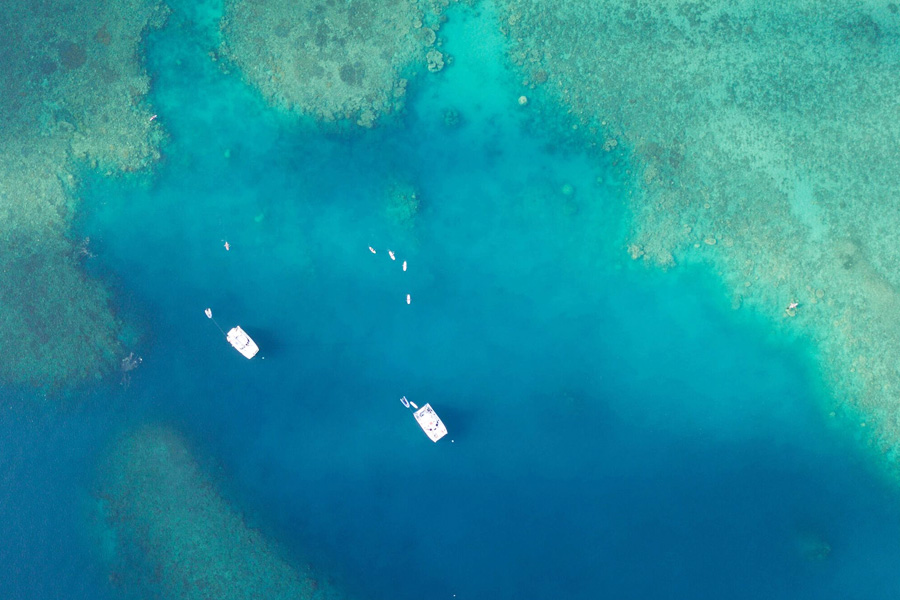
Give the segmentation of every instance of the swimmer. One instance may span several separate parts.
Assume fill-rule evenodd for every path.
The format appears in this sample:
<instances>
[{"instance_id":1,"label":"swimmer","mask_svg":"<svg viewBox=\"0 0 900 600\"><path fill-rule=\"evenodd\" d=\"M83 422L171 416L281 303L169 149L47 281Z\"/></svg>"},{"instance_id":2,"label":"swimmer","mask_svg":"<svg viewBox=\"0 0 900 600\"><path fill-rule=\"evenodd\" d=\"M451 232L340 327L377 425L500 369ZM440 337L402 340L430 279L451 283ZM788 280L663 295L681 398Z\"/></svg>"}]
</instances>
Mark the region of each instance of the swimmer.
<instances>
[{"instance_id":1,"label":"swimmer","mask_svg":"<svg viewBox=\"0 0 900 600\"><path fill-rule=\"evenodd\" d=\"M404 272L407 271L407 261L403 261L402 265L402 269Z\"/></svg>"},{"instance_id":2,"label":"swimmer","mask_svg":"<svg viewBox=\"0 0 900 600\"><path fill-rule=\"evenodd\" d=\"M785 308L784 314L789 317L796 317L796 310L799 306L799 303L795 301L791 301L789 305Z\"/></svg>"},{"instance_id":3,"label":"swimmer","mask_svg":"<svg viewBox=\"0 0 900 600\"><path fill-rule=\"evenodd\" d=\"M225 247L226 251L228 251L230 250L230 246L229 242L225 241L224 245L224 249Z\"/></svg>"},{"instance_id":4,"label":"swimmer","mask_svg":"<svg viewBox=\"0 0 900 600\"><path fill-rule=\"evenodd\" d=\"M408 305L411 304L411 295L409 294L407 294L406 299L406 301Z\"/></svg>"},{"instance_id":5,"label":"swimmer","mask_svg":"<svg viewBox=\"0 0 900 600\"><path fill-rule=\"evenodd\" d=\"M390 250L388 250L388 253L391 259L392 260L396 260L394 252Z\"/></svg>"},{"instance_id":6,"label":"swimmer","mask_svg":"<svg viewBox=\"0 0 900 600\"><path fill-rule=\"evenodd\" d=\"M376 250L371 246L368 247L369 251L373 254L376 254Z\"/></svg>"}]
</instances>

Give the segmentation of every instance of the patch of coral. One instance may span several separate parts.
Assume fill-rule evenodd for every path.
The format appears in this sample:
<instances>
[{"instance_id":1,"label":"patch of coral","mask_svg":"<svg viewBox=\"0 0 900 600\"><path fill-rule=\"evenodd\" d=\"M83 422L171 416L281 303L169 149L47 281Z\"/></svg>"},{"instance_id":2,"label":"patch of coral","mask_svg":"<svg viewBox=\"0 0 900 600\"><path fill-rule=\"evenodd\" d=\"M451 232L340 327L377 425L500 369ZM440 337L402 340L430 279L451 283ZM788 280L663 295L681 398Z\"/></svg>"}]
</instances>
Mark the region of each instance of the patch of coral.
<instances>
[{"instance_id":1,"label":"patch of coral","mask_svg":"<svg viewBox=\"0 0 900 600\"><path fill-rule=\"evenodd\" d=\"M429 71L440 71L445 63L445 57L436 47L442 44L436 35L445 18L443 12L452 0L352 0L340 2L317 0L274 0L263 3L247 0L228 0L221 25L224 41L223 53L239 66L244 77L274 104L299 113L314 115L322 121L349 120L362 127L371 127L384 115L398 111L404 107L408 73L413 73L417 65L427 66Z\"/></svg>"},{"instance_id":2,"label":"patch of coral","mask_svg":"<svg viewBox=\"0 0 900 600\"><path fill-rule=\"evenodd\" d=\"M150 123L150 109L145 100L150 84L139 60L138 45L145 28L162 25L167 11L158 0L96 0L75 3L53 0L40 3L9 3L0 14L0 108L0 352L5 357L0 366L0 381L54 387L96 377L114 368L119 350L119 325L111 309L108 292L81 270L81 261L91 256L87 241L70 239L69 231L76 202L74 191L78 166L87 164L109 175L144 168L156 161L161 132Z\"/></svg>"},{"instance_id":3,"label":"patch of coral","mask_svg":"<svg viewBox=\"0 0 900 600\"><path fill-rule=\"evenodd\" d=\"M572 125L588 135L588 144L597 152L628 157L633 223L625 245L632 258L668 269L682 263L704 263L721 275L734 309L751 309L769 316L778 327L811 338L821 351L824 375L835 391L834 404L824 410L865 429L867 439L900 466L900 279L900 120L896 119L900 84L900 13L897 4L856 0L826 5L810 0L783 0L763 5L757 2L572 0L550 3L533 0L503 0L501 26L510 39L510 57L528 85L569 110Z\"/></svg>"},{"instance_id":4,"label":"patch of coral","mask_svg":"<svg viewBox=\"0 0 900 600\"><path fill-rule=\"evenodd\" d=\"M184 439L171 429L163 427L145 427L120 439L101 470L97 496L103 521L100 527L107 528L105 549L112 573L110 579L124 591L144 595L153 591L164 597L194 600L214 598L218 600L335 600L343 598L328 581L315 574L311 568L292 566L280 550L256 530L246 524L241 515L220 496L208 475L200 468Z\"/></svg>"}]
</instances>

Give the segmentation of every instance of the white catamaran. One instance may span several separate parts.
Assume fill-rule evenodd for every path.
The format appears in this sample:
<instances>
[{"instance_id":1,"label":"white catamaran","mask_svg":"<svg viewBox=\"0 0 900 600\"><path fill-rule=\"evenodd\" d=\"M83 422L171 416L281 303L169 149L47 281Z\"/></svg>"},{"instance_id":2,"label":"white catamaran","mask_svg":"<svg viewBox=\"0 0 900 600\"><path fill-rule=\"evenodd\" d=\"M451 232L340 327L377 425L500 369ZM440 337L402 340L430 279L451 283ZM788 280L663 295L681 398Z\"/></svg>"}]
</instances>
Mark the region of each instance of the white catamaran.
<instances>
[{"instance_id":1,"label":"white catamaran","mask_svg":"<svg viewBox=\"0 0 900 600\"><path fill-rule=\"evenodd\" d=\"M429 438L435 443L448 433L446 427L431 406L427 402L423 407L419 408L416 404L410 401L405 396L401 398L401 403L406 407L411 410L416 421Z\"/></svg>"},{"instance_id":2,"label":"white catamaran","mask_svg":"<svg viewBox=\"0 0 900 600\"><path fill-rule=\"evenodd\" d=\"M243 329L239 326L234 327L226 333L218 325L213 318L211 309L207 308L204 312L208 318L212 320L223 334L225 334L227 341L244 356L248 359L251 359L258 353L259 349L257 345Z\"/></svg>"},{"instance_id":3,"label":"white catamaran","mask_svg":"<svg viewBox=\"0 0 900 600\"><path fill-rule=\"evenodd\" d=\"M227 341L245 357L251 359L258 353L259 349L257 345L243 329L239 325L229 330L226 336Z\"/></svg>"}]
</instances>

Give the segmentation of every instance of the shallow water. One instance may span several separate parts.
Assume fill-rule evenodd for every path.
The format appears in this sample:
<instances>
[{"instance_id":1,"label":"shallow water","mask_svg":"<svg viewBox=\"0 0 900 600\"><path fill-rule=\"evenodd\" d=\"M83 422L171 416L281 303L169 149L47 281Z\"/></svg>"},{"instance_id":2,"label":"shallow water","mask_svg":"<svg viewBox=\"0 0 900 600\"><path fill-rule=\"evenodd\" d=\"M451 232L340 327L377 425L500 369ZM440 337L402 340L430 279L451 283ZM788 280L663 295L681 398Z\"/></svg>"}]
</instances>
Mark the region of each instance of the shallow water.
<instances>
[{"instance_id":1,"label":"shallow water","mask_svg":"<svg viewBox=\"0 0 900 600\"><path fill-rule=\"evenodd\" d=\"M715 282L694 271L658 273L630 264L621 242L626 218L615 170L575 151L555 130L540 126L535 105L520 108L514 79L504 71L501 43L488 14L454 13L444 33L455 64L439 75L413 79L408 115L369 133L340 134L274 114L234 76L222 75L205 55L203 33L187 23L177 7L169 28L147 40L148 68L154 75L154 105L172 138L155 176L109 181L85 174L80 234L90 236L97 256L88 267L114 285L121 314L140 322L142 363L127 389L112 382L65 402L62 410L15 401L2 422L4 501L0 507L0 534L6 553L0 587L4 597L110 598L87 500L99 452L115 432L146 422L172 423L189 439L231 503L293 555L310 559L360 597L408 599L435 598L878 598L899 592L900 499L839 429L825 422L810 349L797 341L772 340L764 324L722 306ZM400 396L433 404L451 431L448 439L431 445L397 401ZM399 224L387 213L384 188L396 179L416 185L422 204L412 226ZM240 324L260 343L261 357L247 362L231 349L202 311L209 305L222 328ZM448 108L460 113L459 127L444 124Z\"/></svg>"}]
</instances>

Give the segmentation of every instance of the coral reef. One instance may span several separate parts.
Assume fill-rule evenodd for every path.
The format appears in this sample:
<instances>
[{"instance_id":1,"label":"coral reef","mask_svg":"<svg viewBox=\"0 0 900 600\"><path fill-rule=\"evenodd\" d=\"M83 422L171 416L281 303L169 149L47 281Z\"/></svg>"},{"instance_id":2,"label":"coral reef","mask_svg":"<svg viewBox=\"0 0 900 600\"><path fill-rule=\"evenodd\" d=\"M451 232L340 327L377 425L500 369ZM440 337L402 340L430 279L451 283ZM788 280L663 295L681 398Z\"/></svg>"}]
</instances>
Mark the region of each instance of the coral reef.
<instances>
[{"instance_id":1,"label":"coral reef","mask_svg":"<svg viewBox=\"0 0 900 600\"><path fill-rule=\"evenodd\" d=\"M38 243L22 235L6 233L0 247L0 347L4 352L4 360L0 362L0 376L4 381L42 385L58 385L65 381L100 377L103 367L114 359L118 327L109 310L106 293L100 284L85 277L76 263L68 243L50 236Z\"/></svg>"},{"instance_id":2,"label":"coral reef","mask_svg":"<svg viewBox=\"0 0 900 600\"><path fill-rule=\"evenodd\" d=\"M218 600L327 600L343 598L329 582L314 574L310 568L299 569L289 564L277 547L245 523L240 514L223 500L191 454L184 440L172 430L161 427L145 427L118 441L112 454L101 470L98 491L99 514L104 518L101 535L111 570L110 580L125 590L145 597L150 592L166 597L187 600L214 598Z\"/></svg>"},{"instance_id":3,"label":"coral reef","mask_svg":"<svg viewBox=\"0 0 900 600\"><path fill-rule=\"evenodd\" d=\"M413 225L416 216L420 209L420 197L415 187L411 184L402 180L396 179L389 183L387 190L387 212L390 217L395 223L408 227Z\"/></svg>"},{"instance_id":4,"label":"coral reef","mask_svg":"<svg viewBox=\"0 0 900 600\"><path fill-rule=\"evenodd\" d=\"M363 127L372 127L380 116L402 109L407 84L403 74L418 63L433 72L444 67L444 56L434 47L441 44L436 35L444 19L443 12L452 0L350 0L345 2L273 0L263 3L246 0L228 0L221 26L224 42L221 53L239 66L245 78L275 105L304 114L311 114L325 121L348 119Z\"/></svg>"},{"instance_id":5,"label":"coral reef","mask_svg":"<svg viewBox=\"0 0 900 600\"><path fill-rule=\"evenodd\" d=\"M144 168L158 158L157 146L161 133L151 124L149 108L143 100L150 83L139 62L138 45L144 28L162 25L165 15L164 5L156 0L93 0L85 4L53 0L39 4L11 3L0 14L0 115L0 300L0 351L6 357L0 371L3 381L53 387L114 370L117 350L116 323L103 287L82 274L78 260L90 254L66 238L75 204L73 193L76 163L84 161L108 174Z\"/></svg>"},{"instance_id":6,"label":"coral reef","mask_svg":"<svg viewBox=\"0 0 900 600\"><path fill-rule=\"evenodd\" d=\"M794 542L798 555L804 560L810 562L822 562L827 560L831 557L832 551L831 545L827 541L823 535L813 530L803 530L795 533Z\"/></svg>"},{"instance_id":7,"label":"coral reef","mask_svg":"<svg viewBox=\"0 0 900 600\"><path fill-rule=\"evenodd\" d=\"M705 263L722 276L733 308L749 307L769 316L778 326L812 338L820 349L825 376L836 392L835 405L825 410L866 425L868 441L895 459L900 443L900 365L896 359L900 340L900 242L900 213L895 193L900 187L900 122L896 117L896 100L900 91L900 18L894 5L857 0L825 6L811 0L783 0L763 6L746 0L731 3L633 0L629 2L573 0L553 4L531 0L504 0L501 26L511 40L510 57L528 86L569 108L571 125L590 138L587 143L598 153L630 153L633 224L626 244L632 258L671 269L678 263Z\"/></svg>"},{"instance_id":8,"label":"coral reef","mask_svg":"<svg viewBox=\"0 0 900 600\"><path fill-rule=\"evenodd\" d=\"M446 128L451 130L460 128L464 123L464 119L458 110L454 108L446 108L442 114L442 123Z\"/></svg>"}]
</instances>

